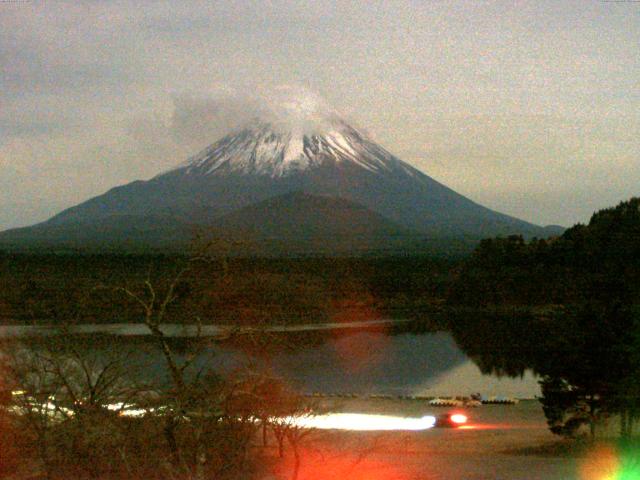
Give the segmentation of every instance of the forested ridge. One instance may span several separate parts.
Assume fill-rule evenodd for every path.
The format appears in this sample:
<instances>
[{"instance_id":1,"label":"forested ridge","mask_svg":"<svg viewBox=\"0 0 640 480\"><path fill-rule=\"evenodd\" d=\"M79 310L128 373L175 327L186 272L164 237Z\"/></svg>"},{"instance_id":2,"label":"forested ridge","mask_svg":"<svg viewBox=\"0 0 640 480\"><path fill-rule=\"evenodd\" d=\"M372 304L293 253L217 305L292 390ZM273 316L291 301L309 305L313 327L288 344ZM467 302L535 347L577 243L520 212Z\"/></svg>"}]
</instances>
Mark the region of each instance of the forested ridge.
<instances>
[{"instance_id":1,"label":"forested ridge","mask_svg":"<svg viewBox=\"0 0 640 480\"><path fill-rule=\"evenodd\" d=\"M519 236L484 240L460 269L448 297L448 305L474 307L478 312L474 315L450 316L450 325L457 340L484 371L512 375L531 369L542 377L543 406L552 431L567 436L577 435L583 425L588 425L592 437L600 421L614 414L620 415L620 431L623 437L631 436L640 408L640 198L633 199L595 213L587 225L575 225L558 238L526 242Z\"/></svg>"},{"instance_id":2,"label":"forested ridge","mask_svg":"<svg viewBox=\"0 0 640 480\"><path fill-rule=\"evenodd\" d=\"M419 318L426 311L431 311L444 300L455 261L421 256L374 258L228 258L215 254L205 262L195 262L176 288L178 297L167 314L167 322L184 323L198 317L203 323L250 324L269 322L279 324L373 319L383 317ZM163 288L190 260L190 255L60 254L28 254L0 253L0 322L4 324L36 323L53 324L69 322L92 323L141 322L141 311L117 289L126 286L139 290L147 279Z\"/></svg>"},{"instance_id":3,"label":"forested ridge","mask_svg":"<svg viewBox=\"0 0 640 480\"><path fill-rule=\"evenodd\" d=\"M449 296L449 303L478 306L497 305L544 305L582 303L591 300L632 302L640 297L640 198L634 198L615 207L602 210L594 214L587 225L578 224L568 229L561 236L549 239L534 239L527 242L520 236L483 240L461 269Z\"/></svg>"}]
</instances>

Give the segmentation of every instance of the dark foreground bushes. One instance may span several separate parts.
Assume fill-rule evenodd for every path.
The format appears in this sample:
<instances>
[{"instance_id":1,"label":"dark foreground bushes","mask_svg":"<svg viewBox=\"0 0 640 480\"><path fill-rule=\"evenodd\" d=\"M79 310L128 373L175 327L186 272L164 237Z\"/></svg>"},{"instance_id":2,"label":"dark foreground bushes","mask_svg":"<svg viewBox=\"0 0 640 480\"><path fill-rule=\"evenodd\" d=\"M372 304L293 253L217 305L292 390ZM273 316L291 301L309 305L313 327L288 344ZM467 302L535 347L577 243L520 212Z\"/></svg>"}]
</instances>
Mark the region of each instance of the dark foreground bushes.
<instances>
[{"instance_id":1,"label":"dark foreground bushes","mask_svg":"<svg viewBox=\"0 0 640 480\"><path fill-rule=\"evenodd\" d=\"M252 444L256 427L239 421L228 422L219 419L183 420L176 430L176 438L180 451L179 460L175 461L175 453L166 441L162 420L156 417L140 418L125 418L111 412L97 412L84 418L69 419L50 426L46 432L33 432L27 427L19 432L3 430L2 446L11 445L8 450L3 450L3 475L14 473L19 467L25 477L56 479L193 479L202 478L233 479L252 478L256 471L260 450ZM24 424L25 419L15 417L13 421ZM29 469L31 476L24 471Z\"/></svg>"}]
</instances>

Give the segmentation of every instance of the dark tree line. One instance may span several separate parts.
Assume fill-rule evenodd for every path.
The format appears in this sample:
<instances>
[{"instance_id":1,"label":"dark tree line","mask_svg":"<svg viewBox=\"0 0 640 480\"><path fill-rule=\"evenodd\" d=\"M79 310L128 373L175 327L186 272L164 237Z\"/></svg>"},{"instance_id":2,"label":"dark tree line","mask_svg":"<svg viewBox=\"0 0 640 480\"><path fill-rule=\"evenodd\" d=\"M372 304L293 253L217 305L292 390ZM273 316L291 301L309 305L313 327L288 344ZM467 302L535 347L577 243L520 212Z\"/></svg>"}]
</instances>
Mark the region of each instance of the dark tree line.
<instances>
[{"instance_id":1,"label":"dark tree line","mask_svg":"<svg viewBox=\"0 0 640 480\"><path fill-rule=\"evenodd\" d=\"M204 323L233 324L253 324L268 321L279 324L325 322L336 316L358 316L360 310L365 315L415 317L443 300L447 290L453 261L416 256L383 258L228 258L226 271L207 272L201 265L183 277L176 289L177 297L164 316L167 323L181 323L185 321L183 311L195 312ZM120 295L106 286L122 285L139 294L144 281L149 278L161 288L188 257L178 255L75 254L0 253L0 324L22 323L63 324L73 315L79 315L79 322L98 323L141 322L132 298L124 304ZM78 312L76 305L82 305L82 311Z\"/></svg>"},{"instance_id":2,"label":"dark tree line","mask_svg":"<svg viewBox=\"0 0 640 480\"><path fill-rule=\"evenodd\" d=\"M541 375L542 403L551 431L572 437L585 425L593 436L600 420L616 413L620 419L620 434L625 437L631 436L640 410L640 199L634 198L615 207L594 213L588 225L575 225L558 238L526 242L521 236L484 240L461 269L449 295L449 304L482 309L478 314L453 316L451 325L456 338L485 371L516 375L529 368Z\"/></svg>"}]
</instances>

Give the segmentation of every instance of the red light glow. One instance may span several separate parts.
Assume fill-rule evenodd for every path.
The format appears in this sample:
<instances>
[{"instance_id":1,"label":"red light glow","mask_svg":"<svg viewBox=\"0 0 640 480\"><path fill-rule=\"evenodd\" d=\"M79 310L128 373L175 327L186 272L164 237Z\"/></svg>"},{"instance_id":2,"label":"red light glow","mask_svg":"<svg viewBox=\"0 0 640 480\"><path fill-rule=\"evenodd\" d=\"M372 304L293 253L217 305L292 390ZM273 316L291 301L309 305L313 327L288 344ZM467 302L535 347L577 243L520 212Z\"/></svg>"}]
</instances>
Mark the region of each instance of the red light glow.
<instances>
[{"instance_id":1,"label":"red light glow","mask_svg":"<svg viewBox=\"0 0 640 480\"><path fill-rule=\"evenodd\" d=\"M468 419L466 415L460 414L452 414L450 418L452 422L458 424L462 424L466 423Z\"/></svg>"}]
</instances>

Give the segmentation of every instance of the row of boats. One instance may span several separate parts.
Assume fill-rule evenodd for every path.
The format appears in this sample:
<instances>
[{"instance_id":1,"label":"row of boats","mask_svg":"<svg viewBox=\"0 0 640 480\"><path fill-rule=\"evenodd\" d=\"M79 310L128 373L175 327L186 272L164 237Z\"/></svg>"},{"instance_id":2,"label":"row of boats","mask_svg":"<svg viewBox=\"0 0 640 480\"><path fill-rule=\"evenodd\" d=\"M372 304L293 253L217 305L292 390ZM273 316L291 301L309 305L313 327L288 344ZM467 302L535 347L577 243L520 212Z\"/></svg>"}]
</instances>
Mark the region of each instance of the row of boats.
<instances>
[{"instance_id":1,"label":"row of boats","mask_svg":"<svg viewBox=\"0 0 640 480\"><path fill-rule=\"evenodd\" d=\"M428 402L429 406L456 407L477 407L483 405L514 405L519 403L519 399L511 397L499 396L495 396L485 397L479 394L474 394L468 397L461 396L453 397L435 397L404 395L378 394L361 395L353 393L325 393L314 392L307 396L323 398L327 397L332 398L358 398L379 399L402 400L415 400Z\"/></svg>"},{"instance_id":2,"label":"row of boats","mask_svg":"<svg viewBox=\"0 0 640 480\"><path fill-rule=\"evenodd\" d=\"M519 399L510 397L494 396L483 398L459 397L446 397L434 398L429 401L429 406L456 407L477 407L483 405L514 405L519 403Z\"/></svg>"}]
</instances>

